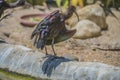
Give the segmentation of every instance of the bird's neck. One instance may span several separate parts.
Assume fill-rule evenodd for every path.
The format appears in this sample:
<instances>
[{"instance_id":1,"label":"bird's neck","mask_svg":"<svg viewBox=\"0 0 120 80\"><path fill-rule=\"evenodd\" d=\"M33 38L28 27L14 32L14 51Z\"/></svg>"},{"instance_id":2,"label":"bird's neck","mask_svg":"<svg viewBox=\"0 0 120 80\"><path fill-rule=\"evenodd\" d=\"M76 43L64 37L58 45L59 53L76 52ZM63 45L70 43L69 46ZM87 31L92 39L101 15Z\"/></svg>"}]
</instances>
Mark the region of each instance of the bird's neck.
<instances>
[{"instance_id":1,"label":"bird's neck","mask_svg":"<svg viewBox=\"0 0 120 80\"><path fill-rule=\"evenodd\" d=\"M72 18L73 12L70 13L66 13L65 15L65 19L69 19L71 16Z\"/></svg>"}]
</instances>

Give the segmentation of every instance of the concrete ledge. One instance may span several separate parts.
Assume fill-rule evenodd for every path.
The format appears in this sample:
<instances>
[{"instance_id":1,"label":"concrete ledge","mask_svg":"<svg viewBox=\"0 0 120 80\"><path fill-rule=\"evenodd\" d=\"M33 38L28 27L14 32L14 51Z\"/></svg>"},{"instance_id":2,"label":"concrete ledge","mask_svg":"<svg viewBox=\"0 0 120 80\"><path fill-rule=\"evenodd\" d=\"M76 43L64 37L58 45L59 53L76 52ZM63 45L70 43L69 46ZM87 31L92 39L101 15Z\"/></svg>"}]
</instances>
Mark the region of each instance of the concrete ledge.
<instances>
[{"instance_id":1,"label":"concrete ledge","mask_svg":"<svg viewBox=\"0 0 120 80\"><path fill-rule=\"evenodd\" d=\"M69 61L60 63L57 67L53 69L51 75L49 76L46 75L48 74L44 74L43 69L42 70L44 62L45 64L46 59L42 57L46 56L43 53L35 51L32 50L23 46L18 45L14 45L2 43L0 45L0 68L3 69L24 75L27 75L35 78L42 79L40 78L44 79L59 80L120 80L120 67L117 67L101 63L95 62L85 62Z\"/></svg>"}]
</instances>

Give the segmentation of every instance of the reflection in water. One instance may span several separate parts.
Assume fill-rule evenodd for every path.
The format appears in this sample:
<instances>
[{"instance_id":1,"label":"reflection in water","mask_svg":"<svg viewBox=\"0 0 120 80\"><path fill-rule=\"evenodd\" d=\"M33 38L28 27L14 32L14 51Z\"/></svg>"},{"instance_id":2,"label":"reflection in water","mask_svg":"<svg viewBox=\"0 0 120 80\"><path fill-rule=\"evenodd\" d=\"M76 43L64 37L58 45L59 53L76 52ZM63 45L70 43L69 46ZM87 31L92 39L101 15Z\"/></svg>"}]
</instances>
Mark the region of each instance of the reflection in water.
<instances>
[{"instance_id":1,"label":"reflection in water","mask_svg":"<svg viewBox=\"0 0 120 80\"><path fill-rule=\"evenodd\" d=\"M54 69L59 65L61 64L59 63L66 62L70 61L72 60L62 57L60 57L51 55L49 56L48 56L42 67L42 70L44 74L48 74L46 75L50 77L53 70Z\"/></svg>"}]
</instances>

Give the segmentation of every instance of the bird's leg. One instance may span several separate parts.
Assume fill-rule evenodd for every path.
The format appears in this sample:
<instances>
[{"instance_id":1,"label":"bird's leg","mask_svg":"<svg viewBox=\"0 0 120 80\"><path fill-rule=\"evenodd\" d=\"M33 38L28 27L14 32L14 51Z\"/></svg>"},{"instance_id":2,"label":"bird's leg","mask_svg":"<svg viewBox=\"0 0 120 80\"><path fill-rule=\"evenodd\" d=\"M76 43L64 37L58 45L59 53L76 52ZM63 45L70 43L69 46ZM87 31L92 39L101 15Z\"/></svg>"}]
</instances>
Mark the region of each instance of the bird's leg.
<instances>
[{"instance_id":1,"label":"bird's leg","mask_svg":"<svg viewBox=\"0 0 120 80\"><path fill-rule=\"evenodd\" d=\"M54 57L53 56L53 55L48 54L47 49L47 47L45 45L46 56L42 58Z\"/></svg>"},{"instance_id":2,"label":"bird's leg","mask_svg":"<svg viewBox=\"0 0 120 80\"><path fill-rule=\"evenodd\" d=\"M46 54L45 57L42 58L47 58L51 56L52 55L49 55L47 51L47 47L45 45L45 49L46 53L44 54Z\"/></svg>"},{"instance_id":3,"label":"bird's leg","mask_svg":"<svg viewBox=\"0 0 120 80\"><path fill-rule=\"evenodd\" d=\"M47 49L45 45L46 56L42 58L50 58L50 61L52 61L57 58L58 58L56 55L54 48L53 44L54 46L54 39L52 39L52 43L51 46L52 44L52 49L54 53L54 55L50 55L47 53Z\"/></svg>"},{"instance_id":4,"label":"bird's leg","mask_svg":"<svg viewBox=\"0 0 120 80\"><path fill-rule=\"evenodd\" d=\"M47 55L48 55L47 49L45 45L46 56Z\"/></svg>"},{"instance_id":5,"label":"bird's leg","mask_svg":"<svg viewBox=\"0 0 120 80\"><path fill-rule=\"evenodd\" d=\"M55 56L56 54L54 48L54 37L52 40L52 49L54 53Z\"/></svg>"}]
</instances>

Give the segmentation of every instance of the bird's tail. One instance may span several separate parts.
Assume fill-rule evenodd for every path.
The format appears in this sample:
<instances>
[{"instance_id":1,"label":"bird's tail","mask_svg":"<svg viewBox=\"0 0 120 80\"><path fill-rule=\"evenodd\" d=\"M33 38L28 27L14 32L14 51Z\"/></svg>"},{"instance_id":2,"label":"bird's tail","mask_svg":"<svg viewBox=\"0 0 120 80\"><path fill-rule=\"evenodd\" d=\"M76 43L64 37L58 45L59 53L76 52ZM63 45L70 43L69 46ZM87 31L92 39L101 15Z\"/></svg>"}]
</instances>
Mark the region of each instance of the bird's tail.
<instances>
[{"instance_id":1,"label":"bird's tail","mask_svg":"<svg viewBox=\"0 0 120 80\"><path fill-rule=\"evenodd\" d=\"M34 42L34 46L36 46L36 48L40 48L43 49L46 43L46 40L43 38L40 37L42 36L38 34L34 34L30 37L33 38L35 36Z\"/></svg>"},{"instance_id":2,"label":"bird's tail","mask_svg":"<svg viewBox=\"0 0 120 80\"><path fill-rule=\"evenodd\" d=\"M34 30L31 36L31 39L35 37L34 46L35 44L36 48L40 48L43 49L45 47L47 38L48 36L48 28L44 28L46 29L40 29L42 30L36 29Z\"/></svg>"},{"instance_id":3,"label":"bird's tail","mask_svg":"<svg viewBox=\"0 0 120 80\"><path fill-rule=\"evenodd\" d=\"M31 38L32 40L37 33L34 31L31 36Z\"/></svg>"},{"instance_id":4,"label":"bird's tail","mask_svg":"<svg viewBox=\"0 0 120 80\"><path fill-rule=\"evenodd\" d=\"M37 43L36 41L36 47L39 48L43 49L45 45L45 40L41 39L40 40L39 39Z\"/></svg>"}]
</instances>

